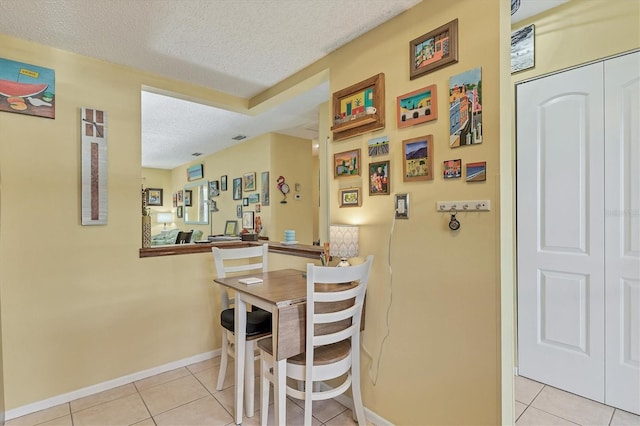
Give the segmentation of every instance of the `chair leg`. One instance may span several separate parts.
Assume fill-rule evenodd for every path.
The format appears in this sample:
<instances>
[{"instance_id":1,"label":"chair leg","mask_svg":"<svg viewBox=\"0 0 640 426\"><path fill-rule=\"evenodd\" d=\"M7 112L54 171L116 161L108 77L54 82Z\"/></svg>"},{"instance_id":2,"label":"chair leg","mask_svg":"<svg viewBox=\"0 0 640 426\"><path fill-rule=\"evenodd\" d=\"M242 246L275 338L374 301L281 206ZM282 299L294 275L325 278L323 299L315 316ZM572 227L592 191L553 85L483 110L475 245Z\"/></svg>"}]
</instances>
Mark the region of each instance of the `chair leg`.
<instances>
[{"instance_id":1,"label":"chair leg","mask_svg":"<svg viewBox=\"0 0 640 426\"><path fill-rule=\"evenodd\" d=\"M222 337L221 360L220 367L216 386L216 390L222 390L224 385L224 380L226 375L226 371L227 367L229 354L228 355L229 347L229 343L227 335L227 332L224 328L222 331Z\"/></svg>"},{"instance_id":2,"label":"chair leg","mask_svg":"<svg viewBox=\"0 0 640 426\"><path fill-rule=\"evenodd\" d=\"M268 419L269 396L270 386L270 382L268 377L270 366L267 360L268 355L264 351L260 350L260 382L261 386L260 390L261 410L261 425L266 426Z\"/></svg>"},{"instance_id":3,"label":"chair leg","mask_svg":"<svg viewBox=\"0 0 640 426\"><path fill-rule=\"evenodd\" d=\"M352 382L351 384L354 410L359 426L366 426L366 420L361 393L360 382L359 347L352 351L353 362L352 360L351 373Z\"/></svg>"},{"instance_id":4,"label":"chair leg","mask_svg":"<svg viewBox=\"0 0 640 426\"><path fill-rule=\"evenodd\" d=\"M245 412L247 417L253 417L254 413L255 383L255 362L254 364L255 350L254 341L247 341L245 347L245 388L244 392L245 402Z\"/></svg>"},{"instance_id":5,"label":"chair leg","mask_svg":"<svg viewBox=\"0 0 640 426\"><path fill-rule=\"evenodd\" d=\"M286 367L286 360L281 360L279 361L274 359L273 362L274 390L274 423L277 425L286 425L286 388L287 384Z\"/></svg>"},{"instance_id":6,"label":"chair leg","mask_svg":"<svg viewBox=\"0 0 640 426\"><path fill-rule=\"evenodd\" d=\"M304 400L304 426L311 426L312 422L312 406L313 398L312 400L313 390L313 382L305 381L304 383L305 387Z\"/></svg>"}]
</instances>

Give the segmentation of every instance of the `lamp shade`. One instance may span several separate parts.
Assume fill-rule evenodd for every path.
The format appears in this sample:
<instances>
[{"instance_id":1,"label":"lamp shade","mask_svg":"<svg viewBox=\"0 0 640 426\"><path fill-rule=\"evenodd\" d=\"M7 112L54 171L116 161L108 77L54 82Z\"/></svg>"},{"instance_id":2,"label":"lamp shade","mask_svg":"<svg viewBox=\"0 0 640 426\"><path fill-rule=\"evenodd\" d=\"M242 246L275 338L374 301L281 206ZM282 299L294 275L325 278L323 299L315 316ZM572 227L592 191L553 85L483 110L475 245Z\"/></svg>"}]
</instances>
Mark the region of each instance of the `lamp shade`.
<instances>
[{"instance_id":1,"label":"lamp shade","mask_svg":"<svg viewBox=\"0 0 640 426\"><path fill-rule=\"evenodd\" d=\"M358 226L352 225L330 225L330 253L332 256L345 257L354 257L359 255L359 230Z\"/></svg>"},{"instance_id":2,"label":"lamp shade","mask_svg":"<svg viewBox=\"0 0 640 426\"><path fill-rule=\"evenodd\" d=\"M158 212L157 215L157 222L165 224L174 222L173 221L173 214L170 212Z\"/></svg>"}]
</instances>

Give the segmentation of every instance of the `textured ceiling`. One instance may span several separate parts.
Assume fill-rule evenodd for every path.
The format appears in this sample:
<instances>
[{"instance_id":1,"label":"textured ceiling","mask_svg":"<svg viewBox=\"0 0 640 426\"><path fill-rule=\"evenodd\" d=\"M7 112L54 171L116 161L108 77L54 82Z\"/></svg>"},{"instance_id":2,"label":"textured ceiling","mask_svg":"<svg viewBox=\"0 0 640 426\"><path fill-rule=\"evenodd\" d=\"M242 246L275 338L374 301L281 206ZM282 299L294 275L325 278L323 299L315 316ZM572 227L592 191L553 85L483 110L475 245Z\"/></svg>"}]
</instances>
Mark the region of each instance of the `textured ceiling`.
<instances>
[{"instance_id":1,"label":"textured ceiling","mask_svg":"<svg viewBox=\"0 0 640 426\"><path fill-rule=\"evenodd\" d=\"M0 33L9 35L210 88L242 98L250 98L290 76L343 45L423 0L100 0L0 0ZM199 152L206 155L236 143L231 137L241 133L249 138L268 132L276 132L312 139L317 138L317 106L329 99L328 83L322 84L261 114L249 116L147 92L142 93L142 166L157 168L173 168L195 159L191 153ZM521 17L527 3L557 3L564 0L522 0Z\"/></svg>"}]
</instances>

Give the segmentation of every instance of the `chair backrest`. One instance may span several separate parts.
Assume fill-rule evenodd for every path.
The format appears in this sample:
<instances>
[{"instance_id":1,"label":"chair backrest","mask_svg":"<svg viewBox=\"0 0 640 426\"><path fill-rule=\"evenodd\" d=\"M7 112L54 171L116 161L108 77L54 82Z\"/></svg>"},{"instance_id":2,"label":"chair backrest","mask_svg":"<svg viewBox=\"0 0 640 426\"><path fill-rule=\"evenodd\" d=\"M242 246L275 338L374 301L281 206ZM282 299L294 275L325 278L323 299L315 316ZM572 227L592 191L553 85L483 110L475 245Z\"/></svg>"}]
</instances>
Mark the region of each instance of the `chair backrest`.
<instances>
[{"instance_id":1,"label":"chair backrest","mask_svg":"<svg viewBox=\"0 0 640 426\"><path fill-rule=\"evenodd\" d=\"M374 256L369 255L363 264L345 267L326 267L307 264L307 273L306 362L307 366L313 365L314 347L322 345L326 345L350 339L354 336L359 336L361 315L371 267ZM338 288L333 291L323 291L322 284L339 284L349 282L358 282L357 286L347 290ZM307 374L311 374L308 370Z\"/></svg>"},{"instance_id":2,"label":"chair backrest","mask_svg":"<svg viewBox=\"0 0 640 426\"><path fill-rule=\"evenodd\" d=\"M177 236L176 239L176 244L181 244L190 243L193 231L180 231Z\"/></svg>"},{"instance_id":3,"label":"chair backrest","mask_svg":"<svg viewBox=\"0 0 640 426\"><path fill-rule=\"evenodd\" d=\"M264 272L268 271L268 243L258 246L254 246L239 248L234 248L222 249L218 247L212 247L212 251L216 267L217 276L224 279L228 273L234 273L255 271ZM233 303L233 299L229 299L226 287L222 292L222 309L228 309ZM244 260L241 262L230 262L231 265L226 263L226 261Z\"/></svg>"}]
</instances>

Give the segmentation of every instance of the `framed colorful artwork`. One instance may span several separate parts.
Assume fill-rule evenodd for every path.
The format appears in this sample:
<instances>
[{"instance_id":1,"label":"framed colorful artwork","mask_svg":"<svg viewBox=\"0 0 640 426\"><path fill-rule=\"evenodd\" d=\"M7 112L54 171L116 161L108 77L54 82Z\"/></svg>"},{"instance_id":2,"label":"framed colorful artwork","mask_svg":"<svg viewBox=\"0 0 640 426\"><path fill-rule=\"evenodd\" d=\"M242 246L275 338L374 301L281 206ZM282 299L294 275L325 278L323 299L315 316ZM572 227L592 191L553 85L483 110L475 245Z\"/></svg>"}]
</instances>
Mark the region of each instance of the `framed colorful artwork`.
<instances>
[{"instance_id":1,"label":"framed colorful artwork","mask_svg":"<svg viewBox=\"0 0 640 426\"><path fill-rule=\"evenodd\" d=\"M431 85L414 91L397 97L397 124L398 128L408 127L413 125L430 121L437 119L437 85Z\"/></svg>"},{"instance_id":2,"label":"framed colorful artwork","mask_svg":"<svg viewBox=\"0 0 640 426\"><path fill-rule=\"evenodd\" d=\"M403 181L407 182L412 181L416 181L433 180L434 175L433 170L433 135L427 135L416 138L405 140L403 142Z\"/></svg>"},{"instance_id":3,"label":"framed colorful artwork","mask_svg":"<svg viewBox=\"0 0 640 426\"><path fill-rule=\"evenodd\" d=\"M340 189L340 207L357 207L361 206L361 192L360 188L349 188L345 189Z\"/></svg>"},{"instance_id":4,"label":"framed colorful artwork","mask_svg":"<svg viewBox=\"0 0 640 426\"><path fill-rule=\"evenodd\" d=\"M383 136L372 139L368 141L368 152L370 157L385 155L389 154L389 140L387 136Z\"/></svg>"},{"instance_id":5,"label":"framed colorful artwork","mask_svg":"<svg viewBox=\"0 0 640 426\"><path fill-rule=\"evenodd\" d=\"M178 205L177 201L178 199L178 193L173 193L173 197L172 195L173 201L173 207L177 207Z\"/></svg>"},{"instance_id":6,"label":"framed colorful artwork","mask_svg":"<svg viewBox=\"0 0 640 426\"><path fill-rule=\"evenodd\" d=\"M225 228L224 235L229 236L233 236L237 235L237 229L238 225L237 221L233 220L227 220L225 224Z\"/></svg>"},{"instance_id":7,"label":"framed colorful artwork","mask_svg":"<svg viewBox=\"0 0 640 426\"><path fill-rule=\"evenodd\" d=\"M233 196L233 200L238 200L242 199L242 178L234 178L232 182Z\"/></svg>"},{"instance_id":8,"label":"framed colorful artwork","mask_svg":"<svg viewBox=\"0 0 640 426\"><path fill-rule=\"evenodd\" d=\"M442 163L444 167L443 174L444 179L451 179L460 178L462 174L462 164L461 159L453 159L451 160L447 160Z\"/></svg>"},{"instance_id":9,"label":"framed colorful artwork","mask_svg":"<svg viewBox=\"0 0 640 426\"><path fill-rule=\"evenodd\" d=\"M188 168L187 171L187 181L191 181L204 178L203 177L203 165L201 164L197 164L199 165L194 165Z\"/></svg>"},{"instance_id":10,"label":"framed colorful artwork","mask_svg":"<svg viewBox=\"0 0 640 426\"><path fill-rule=\"evenodd\" d=\"M333 108L333 124L332 128L334 141L345 139L357 135L383 128L385 124L384 81L384 74L381 73L334 93L332 98Z\"/></svg>"},{"instance_id":11,"label":"framed colorful artwork","mask_svg":"<svg viewBox=\"0 0 640 426\"><path fill-rule=\"evenodd\" d=\"M254 212L252 211L246 211L242 213L242 227L245 229L253 229L254 227Z\"/></svg>"},{"instance_id":12,"label":"framed colorful artwork","mask_svg":"<svg viewBox=\"0 0 640 426\"><path fill-rule=\"evenodd\" d=\"M147 201L147 205L150 206L162 206L163 204L163 189L155 188L148 188L146 189Z\"/></svg>"},{"instance_id":13,"label":"framed colorful artwork","mask_svg":"<svg viewBox=\"0 0 640 426\"><path fill-rule=\"evenodd\" d=\"M458 62L458 20L456 19L421 36L412 40L409 44L409 59L410 79L412 80L432 71L452 64Z\"/></svg>"},{"instance_id":14,"label":"framed colorful artwork","mask_svg":"<svg viewBox=\"0 0 640 426\"><path fill-rule=\"evenodd\" d=\"M390 195L390 161L383 161L379 162L370 163L368 168L369 174L369 195Z\"/></svg>"},{"instance_id":15,"label":"framed colorful artwork","mask_svg":"<svg viewBox=\"0 0 640 426\"><path fill-rule=\"evenodd\" d=\"M449 82L449 107L450 133L449 146L453 148L462 146L482 143L483 139L482 132L482 82L481 67L476 68L450 77Z\"/></svg>"},{"instance_id":16,"label":"framed colorful artwork","mask_svg":"<svg viewBox=\"0 0 640 426\"><path fill-rule=\"evenodd\" d=\"M250 191L255 191L256 189L256 174L255 172L251 172L249 173L245 173L243 176L244 187L243 189L245 192Z\"/></svg>"},{"instance_id":17,"label":"framed colorful artwork","mask_svg":"<svg viewBox=\"0 0 640 426\"><path fill-rule=\"evenodd\" d=\"M473 182L486 181L486 162L475 162L471 163L466 163L466 182Z\"/></svg>"},{"instance_id":18,"label":"framed colorful artwork","mask_svg":"<svg viewBox=\"0 0 640 426\"><path fill-rule=\"evenodd\" d=\"M10 112L53 119L55 118L55 97L56 93L55 82L55 70L30 64L0 58L0 93L6 102L0 102L0 111ZM83 125L87 121L83 119ZM93 128L93 123L89 122Z\"/></svg>"},{"instance_id":19,"label":"framed colorful artwork","mask_svg":"<svg viewBox=\"0 0 640 426\"><path fill-rule=\"evenodd\" d=\"M249 203L256 204L254 203L259 203L260 198L260 194L256 194L258 193L254 194L249 194L248 200L249 198Z\"/></svg>"},{"instance_id":20,"label":"framed colorful artwork","mask_svg":"<svg viewBox=\"0 0 640 426\"><path fill-rule=\"evenodd\" d=\"M243 208L242 204L238 204L236 207L236 217L238 218L242 218L242 214Z\"/></svg>"},{"instance_id":21,"label":"framed colorful artwork","mask_svg":"<svg viewBox=\"0 0 640 426\"><path fill-rule=\"evenodd\" d=\"M361 150L359 149L352 150L334 154L334 178L337 178L353 176L358 176L361 174L360 167Z\"/></svg>"},{"instance_id":22,"label":"framed colorful artwork","mask_svg":"<svg viewBox=\"0 0 640 426\"><path fill-rule=\"evenodd\" d=\"M250 198L246 197L244 198L243 199L243 206L248 206L249 204L249 199Z\"/></svg>"}]
</instances>

